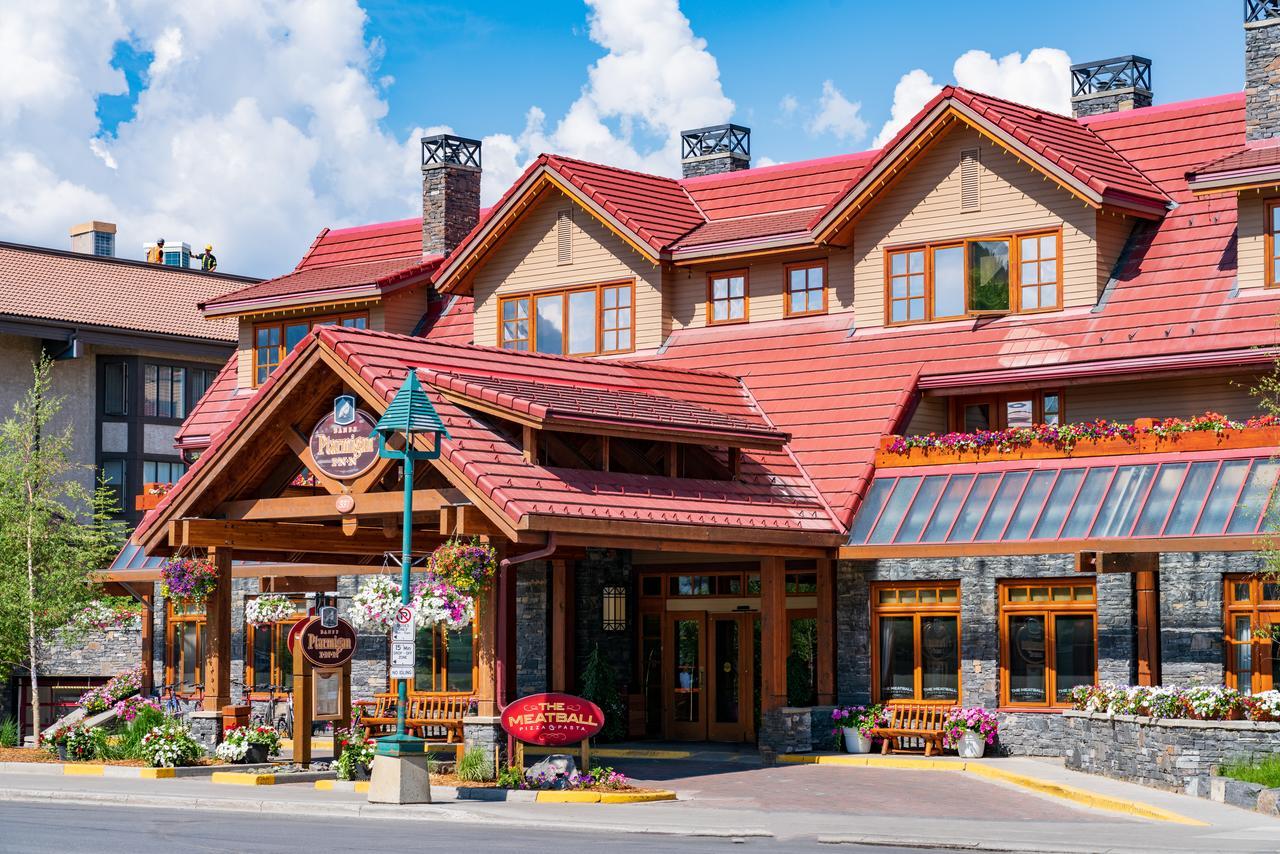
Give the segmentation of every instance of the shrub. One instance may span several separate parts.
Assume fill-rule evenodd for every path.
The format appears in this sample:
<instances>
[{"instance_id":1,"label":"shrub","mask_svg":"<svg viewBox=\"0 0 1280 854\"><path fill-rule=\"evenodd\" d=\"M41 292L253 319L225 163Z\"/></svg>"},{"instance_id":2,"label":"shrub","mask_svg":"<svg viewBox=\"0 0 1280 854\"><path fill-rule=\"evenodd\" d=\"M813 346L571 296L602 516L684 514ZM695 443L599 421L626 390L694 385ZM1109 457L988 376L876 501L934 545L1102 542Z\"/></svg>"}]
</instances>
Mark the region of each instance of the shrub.
<instances>
[{"instance_id":1,"label":"shrub","mask_svg":"<svg viewBox=\"0 0 1280 854\"><path fill-rule=\"evenodd\" d=\"M456 776L461 780L468 782L484 782L493 779L493 765L485 751L477 747L467 751L457 765Z\"/></svg>"},{"instance_id":2,"label":"shrub","mask_svg":"<svg viewBox=\"0 0 1280 854\"><path fill-rule=\"evenodd\" d=\"M498 771L496 783L497 787L505 789L523 789L528 787L523 769L515 766L509 766Z\"/></svg>"},{"instance_id":3,"label":"shrub","mask_svg":"<svg viewBox=\"0 0 1280 854\"><path fill-rule=\"evenodd\" d=\"M97 751L96 747L98 742L105 739L105 732L99 727L91 730L86 728L77 726L69 729L65 737L65 742L67 758L74 761L87 761L95 758Z\"/></svg>"},{"instance_id":4,"label":"shrub","mask_svg":"<svg viewBox=\"0 0 1280 854\"><path fill-rule=\"evenodd\" d=\"M202 746L192 737L187 727L176 721L168 721L150 729L142 738L140 744L140 757L153 767L173 767L193 764L204 752Z\"/></svg>"},{"instance_id":5,"label":"shrub","mask_svg":"<svg viewBox=\"0 0 1280 854\"><path fill-rule=\"evenodd\" d=\"M626 706L619 692L614 671L601 651L599 645L596 645L587 660L582 676L582 697L595 703L604 712L604 726L599 738L604 741L620 741L626 736L627 728Z\"/></svg>"},{"instance_id":6,"label":"shrub","mask_svg":"<svg viewBox=\"0 0 1280 854\"><path fill-rule=\"evenodd\" d=\"M19 730L17 722L13 717L6 717L0 720L0 747L16 747L19 742Z\"/></svg>"},{"instance_id":7,"label":"shrub","mask_svg":"<svg viewBox=\"0 0 1280 854\"><path fill-rule=\"evenodd\" d=\"M369 737L364 727L354 724L350 729L340 730L336 733L341 752L335 763L335 769L338 779L349 780L354 778L356 768L371 765L375 754L376 746L375 740Z\"/></svg>"},{"instance_id":8,"label":"shrub","mask_svg":"<svg viewBox=\"0 0 1280 854\"><path fill-rule=\"evenodd\" d=\"M1269 788L1280 788L1280 755L1271 755L1258 760L1249 761L1245 760L1226 763L1220 767L1219 772L1221 776L1228 777L1246 782L1259 783Z\"/></svg>"},{"instance_id":9,"label":"shrub","mask_svg":"<svg viewBox=\"0 0 1280 854\"><path fill-rule=\"evenodd\" d=\"M224 732L224 739L215 750L215 754L218 758L228 761L238 761L244 758L251 746L258 745L266 747L268 757L274 757L279 754L281 746L281 735L275 728L266 726L241 726Z\"/></svg>"}]
</instances>

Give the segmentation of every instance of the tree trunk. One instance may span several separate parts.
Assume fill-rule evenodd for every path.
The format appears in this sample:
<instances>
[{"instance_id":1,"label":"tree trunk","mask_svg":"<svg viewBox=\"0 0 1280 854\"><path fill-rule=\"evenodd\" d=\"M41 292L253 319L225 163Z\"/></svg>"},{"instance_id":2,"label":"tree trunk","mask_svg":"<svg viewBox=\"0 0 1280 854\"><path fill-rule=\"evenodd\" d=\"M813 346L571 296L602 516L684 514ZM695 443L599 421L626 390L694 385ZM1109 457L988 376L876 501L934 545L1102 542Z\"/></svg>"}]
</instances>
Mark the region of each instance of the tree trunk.
<instances>
[{"instance_id":1,"label":"tree trunk","mask_svg":"<svg viewBox=\"0 0 1280 854\"><path fill-rule=\"evenodd\" d=\"M28 644L30 687L30 699L32 718L32 736L39 747L40 727L40 711L36 621L35 616L36 602L35 597L36 593L34 560L33 521L29 511L27 516L26 547L28 594ZM29 501L31 490L28 486Z\"/></svg>"}]
</instances>

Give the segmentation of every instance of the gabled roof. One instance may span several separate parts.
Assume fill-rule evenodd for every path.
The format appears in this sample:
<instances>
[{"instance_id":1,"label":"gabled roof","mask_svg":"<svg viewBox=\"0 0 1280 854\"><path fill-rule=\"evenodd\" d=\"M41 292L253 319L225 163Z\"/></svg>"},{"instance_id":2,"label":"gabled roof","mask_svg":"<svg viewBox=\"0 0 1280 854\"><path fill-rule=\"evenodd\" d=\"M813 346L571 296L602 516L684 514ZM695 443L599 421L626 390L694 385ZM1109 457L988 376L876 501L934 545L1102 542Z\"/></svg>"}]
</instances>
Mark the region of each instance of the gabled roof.
<instances>
[{"instance_id":1,"label":"gabled roof","mask_svg":"<svg viewBox=\"0 0 1280 854\"><path fill-rule=\"evenodd\" d=\"M297 265L295 270L338 264L346 264L374 260L422 258L422 217L415 218L336 229L323 228Z\"/></svg>"},{"instance_id":2,"label":"gabled roof","mask_svg":"<svg viewBox=\"0 0 1280 854\"><path fill-rule=\"evenodd\" d=\"M1216 192L1253 186L1280 183L1280 138L1271 138L1266 140L1246 142L1245 146L1201 165L1187 175L1189 185L1198 192Z\"/></svg>"},{"instance_id":3,"label":"gabled roof","mask_svg":"<svg viewBox=\"0 0 1280 854\"><path fill-rule=\"evenodd\" d=\"M933 130L955 120L965 123L1021 157L1094 207L1111 206L1142 215L1160 216L1170 200L1152 181L1090 128L1077 119L951 86L945 87L873 157L859 176L810 221L817 240L827 240L879 192L902 166L929 143Z\"/></svg>"},{"instance_id":4,"label":"gabled roof","mask_svg":"<svg viewBox=\"0 0 1280 854\"><path fill-rule=\"evenodd\" d=\"M206 391L193 408L175 435L174 445L181 450L200 450L209 446L214 438L229 424L247 401L253 396L254 388L239 389L237 380L238 354L232 354Z\"/></svg>"},{"instance_id":5,"label":"gabled roof","mask_svg":"<svg viewBox=\"0 0 1280 854\"><path fill-rule=\"evenodd\" d=\"M201 306L207 318L279 309L306 303L377 298L407 287L427 283L442 260L442 255L425 258L369 260L337 265L311 266L205 302Z\"/></svg>"},{"instance_id":6,"label":"gabled roof","mask_svg":"<svg viewBox=\"0 0 1280 854\"><path fill-rule=\"evenodd\" d=\"M249 277L199 271L32 246L0 242L0 315L30 318L94 327L102 327L156 335L193 338L222 343L236 341L237 333L234 322L205 320L196 307L199 302L216 297L259 280Z\"/></svg>"}]
</instances>

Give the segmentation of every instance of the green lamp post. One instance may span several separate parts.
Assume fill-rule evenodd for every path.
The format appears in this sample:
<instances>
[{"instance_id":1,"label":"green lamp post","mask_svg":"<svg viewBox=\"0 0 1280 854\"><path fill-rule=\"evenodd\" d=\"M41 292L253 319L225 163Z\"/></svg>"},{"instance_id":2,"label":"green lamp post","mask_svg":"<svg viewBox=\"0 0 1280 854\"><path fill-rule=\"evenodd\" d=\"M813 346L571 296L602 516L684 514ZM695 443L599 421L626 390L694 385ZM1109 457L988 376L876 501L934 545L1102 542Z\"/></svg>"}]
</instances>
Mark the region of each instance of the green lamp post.
<instances>
[{"instance_id":1,"label":"green lamp post","mask_svg":"<svg viewBox=\"0 0 1280 854\"><path fill-rule=\"evenodd\" d=\"M401 603L406 606L410 604L414 464L416 460L429 460L439 457L441 440L449 437L447 429L421 386L415 370L410 370L392 401L375 426L379 439L379 457L403 460L404 506L402 528L401 575ZM407 680L401 679L398 687L397 734L381 738L377 744L373 780L370 789L370 801L389 803L430 802L429 785L426 777L425 742L406 733ZM415 435L434 434L431 450L417 450L414 445ZM389 447L388 440L397 433L403 436L404 444L400 451ZM396 763L393 773L381 775L387 782L382 785L378 774L379 766L388 767L389 762ZM412 763L412 772L403 767L403 760Z\"/></svg>"}]
</instances>

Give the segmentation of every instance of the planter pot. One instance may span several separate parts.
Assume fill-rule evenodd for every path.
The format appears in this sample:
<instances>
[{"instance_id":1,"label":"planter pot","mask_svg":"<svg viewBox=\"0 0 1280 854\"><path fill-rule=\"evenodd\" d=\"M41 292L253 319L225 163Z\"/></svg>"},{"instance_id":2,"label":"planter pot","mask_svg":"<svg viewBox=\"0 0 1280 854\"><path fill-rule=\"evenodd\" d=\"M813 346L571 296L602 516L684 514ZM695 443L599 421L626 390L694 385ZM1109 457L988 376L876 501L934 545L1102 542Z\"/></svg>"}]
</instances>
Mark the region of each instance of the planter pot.
<instances>
[{"instance_id":1,"label":"planter pot","mask_svg":"<svg viewBox=\"0 0 1280 854\"><path fill-rule=\"evenodd\" d=\"M67 761L68 756L67 753L67 748L65 744L56 744L57 756L60 761Z\"/></svg>"},{"instance_id":2,"label":"planter pot","mask_svg":"<svg viewBox=\"0 0 1280 854\"><path fill-rule=\"evenodd\" d=\"M246 753L236 764L264 764L268 762L268 749L266 745L256 744L250 744Z\"/></svg>"},{"instance_id":3,"label":"planter pot","mask_svg":"<svg viewBox=\"0 0 1280 854\"><path fill-rule=\"evenodd\" d=\"M848 753L855 754L866 754L871 752L871 739L862 736L857 728L843 727L842 730L845 748Z\"/></svg>"},{"instance_id":4,"label":"planter pot","mask_svg":"<svg viewBox=\"0 0 1280 854\"><path fill-rule=\"evenodd\" d=\"M371 770L369 765L357 765L353 768L352 779L356 781L366 781L370 779L371 775Z\"/></svg>"},{"instance_id":5,"label":"planter pot","mask_svg":"<svg viewBox=\"0 0 1280 854\"><path fill-rule=\"evenodd\" d=\"M984 738L978 733L967 731L960 735L956 750L961 758L972 759L982 758L984 754L986 743Z\"/></svg>"}]
</instances>

